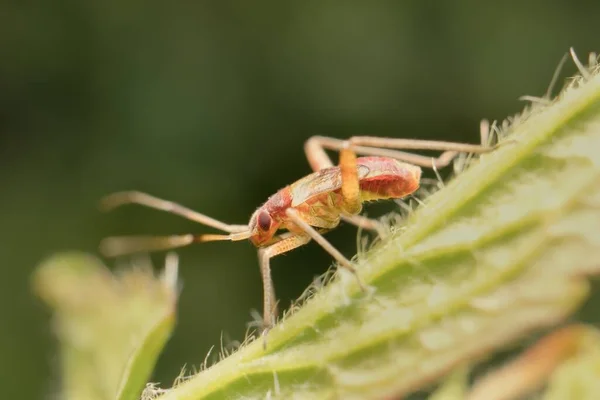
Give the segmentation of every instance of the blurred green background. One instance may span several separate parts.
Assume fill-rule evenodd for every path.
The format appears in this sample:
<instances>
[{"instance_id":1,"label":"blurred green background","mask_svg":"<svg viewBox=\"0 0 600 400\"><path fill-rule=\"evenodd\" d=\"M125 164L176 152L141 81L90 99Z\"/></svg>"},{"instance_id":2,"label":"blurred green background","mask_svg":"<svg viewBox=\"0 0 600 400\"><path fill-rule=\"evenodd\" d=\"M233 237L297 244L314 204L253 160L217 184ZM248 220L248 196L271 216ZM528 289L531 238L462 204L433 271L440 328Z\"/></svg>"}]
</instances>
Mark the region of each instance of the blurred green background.
<instances>
[{"instance_id":1,"label":"blurred green background","mask_svg":"<svg viewBox=\"0 0 600 400\"><path fill-rule=\"evenodd\" d=\"M361 134L477 142L480 118L500 119L521 109L520 94L543 95L561 56L573 45L583 60L588 52L600 50L597 1L457 2L259 2L235 1L156 2L4 0L0 6L0 313L0 376L3 398L40 399L56 390L56 345L50 331L48 310L31 294L29 276L40 260L57 251L75 249L95 252L100 238L113 234L202 232L207 230L175 216L131 206L106 215L97 211L98 198L115 190L136 189L171 199L228 222L245 223L254 209L276 190L309 172L302 150L303 142L313 133L342 137ZM182 288L177 329L161 357L154 379L168 386L184 366L199 366L212 344L242 339L252 309L261 310L262 292L255 250L248 242L198 245L180 251ZM311 245L274 260L274 282L284 307L332 262L317 245ZM355 253L356 229L343 227L328 236L348 256ZM569 62L562 76L572 75L576 69Z\"/></svg>"}]
</instances>

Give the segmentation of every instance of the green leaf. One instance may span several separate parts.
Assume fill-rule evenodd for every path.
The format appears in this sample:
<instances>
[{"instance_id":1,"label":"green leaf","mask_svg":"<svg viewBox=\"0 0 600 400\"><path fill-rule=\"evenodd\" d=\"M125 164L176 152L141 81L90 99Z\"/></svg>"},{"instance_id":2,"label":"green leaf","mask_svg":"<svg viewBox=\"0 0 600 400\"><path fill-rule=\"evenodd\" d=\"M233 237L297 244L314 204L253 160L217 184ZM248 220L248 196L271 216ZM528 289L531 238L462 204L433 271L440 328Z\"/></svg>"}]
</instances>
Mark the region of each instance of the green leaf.
<instances>
[{"instance_id":1,"label":"green leaf","mask_svg":"<svg viewBox=\"0 0 600 400\"><path fill-rule=\"evenodd\" d=\"M429 400L461 400L466 398L467 394L469 373L469 369L463 366L455 369L442 384L429 398Z\"/></svg>"},{"instance_id":2,"label":"green leaf","mask_svg":"<svg viewBox=\"0 0 600 400\"><path fill-rule=\"evenodd\" d=\"M249 399L358 399L402 396L432 384L458 365L470 364L532 331L561 321L581 305L590 290L585 276L600 269L600 75L595 73L589 79L577 78L548 106L541 101L518 117L502 133L502 145L494 152L484 155L443 189L428 198L424 205L412 213L405 227L355 261L361 277L373 290L363 294L352 275L340 271L334 280L282 321L268 334L266 351L261 340L245 345L234 354L157 397L164 400L240 398Z\"/></svg>"},{"instance_id":3,"label":"green leaf","mask_svg":"<svg viewBox=\"0 0 600 400\"><path fill-rule=\"evenodd\" d=\"M85 254L70 253L54 256L39 267L34 277L34 286L37 292L53 309L53 327L60 341L62 398L76 400L124 400L137 399L149 378L157 358L174 326L177 295L175 284L176 266L171 265L161 279L157 279L148 265L128 269L115 276L98 260Z\"/></svg>"}]
</instances>

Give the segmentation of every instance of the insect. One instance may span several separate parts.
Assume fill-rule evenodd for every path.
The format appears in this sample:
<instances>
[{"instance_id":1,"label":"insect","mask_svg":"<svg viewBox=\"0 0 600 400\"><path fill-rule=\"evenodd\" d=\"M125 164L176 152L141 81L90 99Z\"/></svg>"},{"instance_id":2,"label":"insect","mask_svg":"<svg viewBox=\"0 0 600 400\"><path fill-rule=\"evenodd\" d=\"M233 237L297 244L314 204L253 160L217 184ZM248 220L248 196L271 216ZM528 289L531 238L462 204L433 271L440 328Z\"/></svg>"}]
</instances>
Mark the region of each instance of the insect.
<instances>
[{"instance_id":1,"label":"insect","mask_svg":"<svg viewBox=\"0 0 600 400\"><path fill-rule=\"evenodd\" d=\"M314 172L279 190L251 215L248 225L230 225L197 212L178 204L135 191L118 192L103 198L102 205L107 209L133 203L172 213L227 233L223 234L190 234L159 237L111 237L103 240L100 247L106 256L116 256L137 252L163 250L187 246L193 243L227 240L232 241L249 240L257 247L261 274L264 288L263 309L263 327L265 332L274 324L277 313L274 288L271 276L270 259L304 245L313 239L338 262L339 266L356 274L355 267L322 234L338 226L341 220L368 229L374 229L379 222L360 216L362 204L369 201L402 198L416 191L419 187L422 167L441 168L448 165L458 153L486 153L494 148L487 145L488 130L484 120L481 131L481 145L448 142L361 136L343 140L320 136L311 137L306 141L304 149L309 163ZM444 152L438 157L434 158L398 150L431 150ZM339 164L335 166L325 150L339 151ZM357 274L358 283L363 287Z\"/></svg>"}]
</instances>

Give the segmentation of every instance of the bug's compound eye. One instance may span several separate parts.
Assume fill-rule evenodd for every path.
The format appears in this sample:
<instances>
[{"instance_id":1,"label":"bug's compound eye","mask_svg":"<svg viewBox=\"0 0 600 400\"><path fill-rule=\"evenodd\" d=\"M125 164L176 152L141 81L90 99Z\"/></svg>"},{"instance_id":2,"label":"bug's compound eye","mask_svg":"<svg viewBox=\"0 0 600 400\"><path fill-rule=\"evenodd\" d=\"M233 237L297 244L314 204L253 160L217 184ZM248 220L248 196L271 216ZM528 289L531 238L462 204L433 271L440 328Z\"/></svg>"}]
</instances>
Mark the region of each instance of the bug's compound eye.
<instances>
[{"instance_id":1,"label":"bug's compound eye","mask_svg":"<svg viewBox=\"0 0 600 400\"><path fill-rule=\"evenodd\" d=\"M263 231L267 231L271 228L272 219L271 217L267 212L263 211L259 213L257 220L258 227Z\"/></svg>"}]
</instances>

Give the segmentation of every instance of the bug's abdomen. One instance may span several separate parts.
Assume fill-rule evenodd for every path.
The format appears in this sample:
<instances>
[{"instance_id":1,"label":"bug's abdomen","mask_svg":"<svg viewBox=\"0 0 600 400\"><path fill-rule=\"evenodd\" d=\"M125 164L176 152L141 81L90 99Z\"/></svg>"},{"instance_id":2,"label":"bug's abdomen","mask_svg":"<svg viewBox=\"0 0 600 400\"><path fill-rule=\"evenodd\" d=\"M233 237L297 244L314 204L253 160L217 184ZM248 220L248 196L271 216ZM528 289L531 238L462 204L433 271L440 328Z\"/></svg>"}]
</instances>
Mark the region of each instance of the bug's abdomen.
<instances>
[{"instance_id":1,"label":"bug's abdomen","mask_svg":"<svg viewBox=\"0 0 600 400\"><path fill-rule=\"evenodd\" d=\"M357 159L357 164L365 166L369 168L369 172L365 177L360 180L360 188L362 201L380 200L394 198L402 198L416 191L419 187L421 172L420 168L411 164L404 163L394 159L383 157L362 157Z\"/></svg>"}]
</instances>

